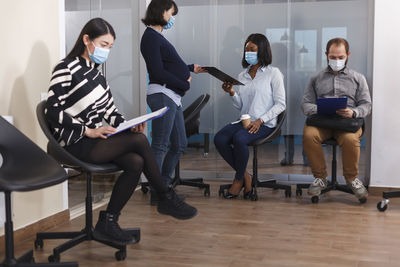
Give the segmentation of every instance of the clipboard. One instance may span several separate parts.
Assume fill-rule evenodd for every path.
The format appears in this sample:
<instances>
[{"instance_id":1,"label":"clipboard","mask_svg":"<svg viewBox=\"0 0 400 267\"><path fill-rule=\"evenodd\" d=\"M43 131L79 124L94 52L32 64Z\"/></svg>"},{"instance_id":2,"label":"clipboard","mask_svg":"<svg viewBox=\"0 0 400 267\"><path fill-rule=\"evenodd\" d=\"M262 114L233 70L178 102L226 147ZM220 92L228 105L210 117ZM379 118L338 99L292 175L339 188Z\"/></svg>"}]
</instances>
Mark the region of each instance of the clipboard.
<instances>
[{"instance_id":1,"label":"clipboard","mask_svg":"<svg viewBox=\"0 0 400 267\"><path fill-rule=\"evenodd\" d=\"M318 98L317 101L317 114L324 115L329 115L336 114L336 110L343 109L347 107L347 97L329 97L327 98Z\"/></svg>"},{"instance_id":2,"label":"clipboard","mask_svg":"<svg viewBox=\"0 0 400 267\"><path fill-rule=\"evenodd\" d=\"M245 85L234 78L218 69L215 67L201 67L204 69L211 75L223 82L229 82L233 84L234 85Z\"/></svg>"},{"instance_id":3,"label":"clipboard","mask_svg":"<svg viewBox=\"0 0 400 267\"><path fill-rule=\"evenodd\" d=\"M143 115L124 122L119 125L116 129L117 130L115 133L107 135L107 137L114 135L131 128L135 126L144 122L152 120L163 116L169 109L170 108L166 106L166 107L160 109L154 112Z\"/></svg>"}]
</instances>

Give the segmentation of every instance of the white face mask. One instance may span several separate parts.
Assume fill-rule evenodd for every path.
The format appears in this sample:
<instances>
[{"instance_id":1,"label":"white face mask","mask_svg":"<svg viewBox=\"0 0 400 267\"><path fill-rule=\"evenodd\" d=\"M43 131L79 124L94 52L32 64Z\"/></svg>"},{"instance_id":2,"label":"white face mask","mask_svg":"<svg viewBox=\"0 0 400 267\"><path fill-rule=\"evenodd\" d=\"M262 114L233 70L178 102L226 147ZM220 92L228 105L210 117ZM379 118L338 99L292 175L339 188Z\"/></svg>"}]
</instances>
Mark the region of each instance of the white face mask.
<instances>
[{"instance_id":1,"label":"white face mask","mask_svg":"<svg viewBox=\"0 0 400 267\"><path fill-rule=\"evenodd\" d=\"M346 61L345 59L341 60L333 60L329 59L328 63L332 70L335 71L339 71L343 69L345 67Z\"/></svg>"}]
</instances>

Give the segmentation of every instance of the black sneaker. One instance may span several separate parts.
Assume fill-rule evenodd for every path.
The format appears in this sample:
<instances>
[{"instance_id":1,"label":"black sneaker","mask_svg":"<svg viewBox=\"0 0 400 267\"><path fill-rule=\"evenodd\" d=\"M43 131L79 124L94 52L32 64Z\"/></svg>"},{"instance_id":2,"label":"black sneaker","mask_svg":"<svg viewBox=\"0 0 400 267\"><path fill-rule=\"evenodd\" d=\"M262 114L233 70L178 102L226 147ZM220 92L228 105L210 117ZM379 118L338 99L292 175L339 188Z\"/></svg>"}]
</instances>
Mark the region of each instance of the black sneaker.
<instances>
[{"instance_id":1,"label":"black sneaker","mask_svg":"<svg viewBox=\"0 0 400 267\"><path fill-rule=\"evenodd\" d=\"M159 201L157 209L159 213L169 215L177 219L185 220L188 219L192 218L197 215L197 208L193 207L186 203L178 197L174 190L170 188L163 196Z\"/></svg>"},{"instance_id":2,"label":"black sneaker","mask_svg":"<svg viewBox=\"0 0 400 267\"><path fill-rule=\"evenodd\" d=\"M150 204L151 206L155 206L158 205L159 199L158 193L154 192L151 192L150 195ZM178 198L182 201L186 200L185 199L185 196L182 194L177 194Z\"/></svg>"},{"instance_id":3,"label":"black sneaker","mask_svg":"<svg viewBox=\"0 0 400 267\"><path fill-rule=\"evenodd\" d=\"M120 228L118 224L118 220L119 214L112 214L105 211L100 211L99 218L97 223L93 232L93 237L100 240L112 242L121 245L125 245L134 242L134 238L129 234Z\"/></svg>"}]
</instances>

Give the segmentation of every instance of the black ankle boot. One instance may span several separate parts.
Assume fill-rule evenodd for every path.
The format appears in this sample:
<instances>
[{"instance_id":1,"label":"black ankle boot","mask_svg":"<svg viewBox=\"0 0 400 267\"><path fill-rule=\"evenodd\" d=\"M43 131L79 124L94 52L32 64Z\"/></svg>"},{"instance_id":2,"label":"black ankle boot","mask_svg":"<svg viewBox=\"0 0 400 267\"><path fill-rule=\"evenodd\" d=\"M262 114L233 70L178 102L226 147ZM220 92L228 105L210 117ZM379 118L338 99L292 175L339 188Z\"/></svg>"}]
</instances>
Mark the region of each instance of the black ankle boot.
<instances>
[{"instance_id":1,"label":"black ankle boot","mask_svg":"<svg viewBox=\"0 0 400 267\"><path fill-rule=\"evenodd\" d=\"M175 192L171 187L167 192L161 195L159 200L157 210L158 208L158 212L163 214L170 215L175 218L177 219L186 220L184 219L189 219L197 215L197 209L184 202Z\"/></svg>"},{"instance_id":2,"label":"black ankle boot","mask_svg":"<svg viewBox=\"0 0 400 267\"><path fill-rule=\"evenodd\" d=\"M100 211L99 218L97 223L93 232L93 236L97 239L112 242L119 244L125 245L133 242L133 237L129 234L121 229L118 223L119 214L112 214L105 211Z\"/></svg>"},{"instance_id":3,"label":"black ankle boot","mask_svg":"<svg viewBox=\"0 0 400 267\"><path fill-rule=\"evenodd\" d=\"M151 206L155 206L158 205L159 199L158 193L154 191L151 191L150 194L150 204ZM177 194L178 198L182 201L186 200L185 199L185 196L181 194Z\"/></svg>"}]
</instances>

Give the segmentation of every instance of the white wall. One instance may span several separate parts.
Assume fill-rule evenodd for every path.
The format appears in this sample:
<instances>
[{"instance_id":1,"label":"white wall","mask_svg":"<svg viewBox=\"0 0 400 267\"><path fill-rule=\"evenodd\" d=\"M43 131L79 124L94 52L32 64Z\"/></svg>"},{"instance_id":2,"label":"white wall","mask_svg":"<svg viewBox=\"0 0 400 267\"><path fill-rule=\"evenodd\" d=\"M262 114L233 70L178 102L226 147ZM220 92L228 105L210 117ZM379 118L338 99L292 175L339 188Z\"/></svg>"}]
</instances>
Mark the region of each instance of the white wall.
<instances>
[{"instance_id":1,"label":"white wall","mask_svg":"<svg viewBox=\"0 0 400 267\"><path fill-rule=\"evenodd\" d=\"M370 185L375 186L400 187L400 120L399 116L400 90L400 36L398 28L400 24L400 1L396 0L375 0L375 18L374 41L373 91L372 131L371 148L371 180Z\"/></svg>"},{"instance_id":2,"label":"white wall","mask_svg":"<svg viewBox=\"0 0 400 267\"><path fill-rule=\"evenodd\" d=\"M61 43L60 38L60 10L63 6L63 0L45 0L14 0L12 1L0 1L0 25L2 25L2 32L0 36L0 57L1 61L0 68L0 115L12 115L14 119L14 125L38 145L45 149L46 140L37 122L35 110L37 104L40 100L40 94L47 91L52 68L62 56L60 52ZM14 229L20 228L66 209L64 196L65 192L61 184L47 189L24 193L14 193L12 197L14 218Z\"/></svg>"}]
</instances>

